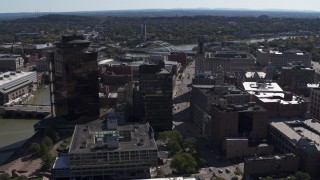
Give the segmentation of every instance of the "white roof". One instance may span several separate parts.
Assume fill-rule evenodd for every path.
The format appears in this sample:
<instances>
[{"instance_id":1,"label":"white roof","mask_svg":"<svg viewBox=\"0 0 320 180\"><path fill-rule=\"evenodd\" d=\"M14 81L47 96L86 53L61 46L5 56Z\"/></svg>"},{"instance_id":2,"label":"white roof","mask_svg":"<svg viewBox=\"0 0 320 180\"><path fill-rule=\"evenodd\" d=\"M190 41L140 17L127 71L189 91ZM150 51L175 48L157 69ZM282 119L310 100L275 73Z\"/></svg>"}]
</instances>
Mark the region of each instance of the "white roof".
<instances>
[{"instance_id":1,"label":"white roof","mask_svg":"<svg viewBox=\"0 0 320 180\"><path fill-rule=\"evenodd\" d=\"M269 83L265 83L251 82L243 82L243 86L245 90L249 92L249 91L258 92L283 92L282 88L276 83L273 82Z\"/></svg>"},{"instance_id":2,"label":"white roof","mask_svg":"<svg viewBox=\"0 0 320 180\"><path fill-rule=\"evenodd\" d=\"M13 72L16 74L14 75L10 75L10 72L8 72L0 74L0 77L3 77L2 81L1 79L0 82L0 89L5 87L8 84L14 82L12 81L17 81L23 78L27 78L25 77L30 76L30 80L35 81L33 82L37 82L37 81L36 77L37 79L36 72L34 71L30 71L32 72L23 72L19 73ZM4 77L6 75L9 75L9 77ZM32 78L34 79L31 79Z\"/></svg>"}]
</instances>

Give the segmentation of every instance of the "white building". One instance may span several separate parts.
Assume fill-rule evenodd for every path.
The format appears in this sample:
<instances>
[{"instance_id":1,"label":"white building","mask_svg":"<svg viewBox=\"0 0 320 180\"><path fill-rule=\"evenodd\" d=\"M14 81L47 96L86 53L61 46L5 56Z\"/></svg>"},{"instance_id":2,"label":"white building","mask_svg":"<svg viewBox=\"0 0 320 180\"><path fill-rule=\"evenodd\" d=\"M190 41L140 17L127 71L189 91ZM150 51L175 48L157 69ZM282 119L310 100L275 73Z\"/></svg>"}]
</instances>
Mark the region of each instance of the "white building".
<instances>
[{"instance_id":1,"label":"white building","mask_svg":"<svg viewBox=\"0 0 320 180\"><path fill-rule=\"evenodd\" d=\"M19 71L15 72L8 72L0 74L0 105L2 105L13 100L21 97L28 93L32 90L34 84L37 84L37 76L36 72L24 72Z\"/></svg>"},{"instance_id":2,"label":"white building","mask_svg":"<svg viewBox=\"0 0 320 180\"><path fill-rule=\"evenodd\" d=\"M285 51L284 52L276 51L269 49L259 49L258 48L256 57L257 61L257 64L259 64L262 66L267 66L270 61L272 65L272 66L278 68L285 67L283 66L288 66L288 63L293 62L300 62L306 66L306 67L310 67L311 65L311 55L308 53L300 51L295 50Z\"/></svg>"},{"instance_id":3,"label":"white building","mask_svg":"<svg viewBox=\"0 0 320 180\"><path fill-rule=\"evenodd\" d=\"M201 71L211 71L215 73L217 69L221 64L223 67L224 71L229 72L239 72L246 71L250 70L254 68L256 59L255 60L254 56L247 52L243 51L218 51L214 53L212 53L206 52L204 56L200 55L196 61L195 68L196 72Z\"/></svg>"},{"instance_id":4,"label":"white building","mask_svg":"<svg viewBox=\"0 0 320 180\"><path fill-rule=\"evenodd\" d=\"M310 108L310 112L313 118L320 120L320 88L313 88L311 89L310 102L311 106Z\"/></svg>"},{"instance_id":5,"label":"white building","mask_svg":"<svg viewBox=\"0 0 320 180\"><path fill-rule=\"evenodd\" d=\"M0 54L0 71L4 72L7 71L13 71L20 70L24 65L24 59L19 55L18 55Z\"/></svg>"}]
</instances>

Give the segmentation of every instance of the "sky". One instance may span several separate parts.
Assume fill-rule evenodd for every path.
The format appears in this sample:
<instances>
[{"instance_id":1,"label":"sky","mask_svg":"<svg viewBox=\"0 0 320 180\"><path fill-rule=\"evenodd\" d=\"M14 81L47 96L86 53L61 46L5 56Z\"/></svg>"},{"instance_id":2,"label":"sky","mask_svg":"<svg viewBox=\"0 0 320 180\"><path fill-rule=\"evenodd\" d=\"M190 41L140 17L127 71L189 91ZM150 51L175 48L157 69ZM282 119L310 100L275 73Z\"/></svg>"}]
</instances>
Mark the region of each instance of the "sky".
<instances>
[{"instance_id":1,"label":"sky","mask_svg":"<svg viewBox=\"0 0 320 180\"><path fill-rule=\"evenodd\" d=\"M259 10L272 9L295 10L307 10L320 11L320 0L0 0L0 13L21 12L59 12L82 11L111 10L146 9L165 9L188 8L217 8L246 9Z\"/></svg>"}]
</instances>

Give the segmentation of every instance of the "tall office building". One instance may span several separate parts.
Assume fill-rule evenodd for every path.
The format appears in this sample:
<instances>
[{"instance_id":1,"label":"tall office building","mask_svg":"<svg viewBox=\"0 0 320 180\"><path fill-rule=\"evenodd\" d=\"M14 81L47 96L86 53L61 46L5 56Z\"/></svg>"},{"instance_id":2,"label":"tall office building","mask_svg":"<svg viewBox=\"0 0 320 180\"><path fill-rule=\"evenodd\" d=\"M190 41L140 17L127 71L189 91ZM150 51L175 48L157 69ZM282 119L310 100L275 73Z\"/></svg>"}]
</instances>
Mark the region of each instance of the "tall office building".
<instances>
[{"instance_id":1,"label":"tall office building","mask_svg":"<svg viewBox=\"0 0 320 180\"><path fill-rule=\"evenodd\" d=\"M85 40L82 36L77 36L63 36L61 41L56 44L57 50L49 53L47 58L50 63L51 95L52 113L54 117L63 118L67 120L75 120L80 117L89 117L88 121L98 118L100 113L99 106L99 98L98 94L99 90L98 74L97 59L97 52L88 52L88 49L90 42Z\"/></svg>"},{"instance_id":2,"label":"tall office building","mask_svg":"<svg viewBox=\"0 0 320 180\"><path fill-rule=\"evenodd\" d=\"M149 122L152 127L156 129L167 130L172 128L172 98L173 80L173 76L171 72L157 64L143 64L145 65L140 65L139 70L139 81L140 105L141 109L140 118L143 121Z\"/></svg>"}]
</instances>

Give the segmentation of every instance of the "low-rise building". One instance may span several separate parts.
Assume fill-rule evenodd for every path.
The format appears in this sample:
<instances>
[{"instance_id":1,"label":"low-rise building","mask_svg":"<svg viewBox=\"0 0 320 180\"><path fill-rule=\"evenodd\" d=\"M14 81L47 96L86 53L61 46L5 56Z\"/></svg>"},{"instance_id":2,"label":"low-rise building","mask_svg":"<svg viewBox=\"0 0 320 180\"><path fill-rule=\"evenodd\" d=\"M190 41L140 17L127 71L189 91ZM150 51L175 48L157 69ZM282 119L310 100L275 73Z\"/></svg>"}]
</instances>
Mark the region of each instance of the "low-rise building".
<instances>
[{"instance_id":1,"label":"low-rise building","mask_svg":"<svg viewBox=\"0 0 320 180\"><path fill-rule=\"evenodd\" d=\"M43 57L39 59L36 61L36 68L37 72L44 72L49 71L49 61L45 58L47 57Z\"/></svg>"},{"instance_id":2,"label":"low-rise building","mask_svg":"<svg viewBox=\"0 0 320 180\"><path fill-rule=\"evenodd\" d=\"M269 117L288 117L303 116L307 112L309 105L309 101L302 97L296 95L290 92L283 91L281 87L277 83L271 82L261 81L263 82L243 82L243 87L247 92L251 94L251 100L256 102L263 107L269 111Z\"/></svg>"},{"instance_id":3,"label":"low-rise building","mask_svg":"<svg viewBox=\"0 0 320 180\"><path fill-rule=\"evenodd\" d=\"M148 124L117 124L117 119L108 119L106 124L77 125L74 131L68 155L64 157L58 157L55 164L53 166L52 174L54 178L67 178L72 179L76 178L107 179L125 179L150 178L149 168L158 166L158 152L156 143L154 139L154 135L152 127Z\"/></svg>"},{"instance_id":4,"label":"low-rise building","mask_svg":"<svg viewBox=\"0 0 320 180\"><path fill-rule=\"evenodd\" d=\"M35 72L25 72L18 71L14 72L8 72L0 74L0 105L4 105L6 103L10 102L23 96L32 91L34 85L37 85L37 73Z\"/></svg>"},{"instance_id":5,"label":"low-rise building","mask_svg":"<svg viewBox=\"0 0 320 180\"><path fill-rule=\"evenodd\" d=\"M310 67L311 65L311 55L308 53L302 51L296 50L290 50L282 52L270 49L271 48L261 48L263 49L258 49L256 53L257 63L258 64L262 66L267 66L270 61L275 68L279 68L287 66L289 62L299 62L303 63L306 67Z\"/></svg>"},{"instance_id":6,"label":"low-rise building","mask_svg":"<svg viewBox=\"0 0 320 180\"><path fill-rule=\"evenodd\" d=\"M293 154L292 153L288 153L288 154L275 155L269 156L258 156L247 158L245 158L244 165L244 177L247 177L247 179L255 179L259 177L270 176L272 175L277 176L289 175L293 174L298 171L299 163L299 158Z\"/></svg>"},{"instance_id":7,"label":"low-rise building","mask_svg":"<svg viewBox=\"0 0 320 180\"><path fill-rule=\"evenodd\" d=\"M219 66L223 66L225 72L240 72L247 71L254 68L256 59L253 55L245 51L216 51L218 52L212 53L208 52L204 54L199 54L197 59L195 63L195 70L198 71L212 71L214 74L216 70L217 70Z\"/></svg>"},{"instance_id":8,"label":"low-rise building","mask_svg":"<svg viewBox=\"0 0 320 180\"><path fill-rule=\"evenodd\" d=\"M296 154L299 158L299 169L308 173L312 176L316 178L320 177L319 169L320 163L320 125L319 121L313 119L295 118L288 119L286 118L272 118L269 123L268 138L275 146L277 150L283 153L292 153Z\"/></svg>"},{"instance_id":9,"label":"low-rise building","mask_svg":"<svg viewBox=\"0 0 320 180\"><path fill-rule=\"evenodd\" d=\"M12 71L21 70L22 67L23 69L24 64L24 60L20 55L4 54L0 54L0 72Z\"/></svg>"}]
</instances>

